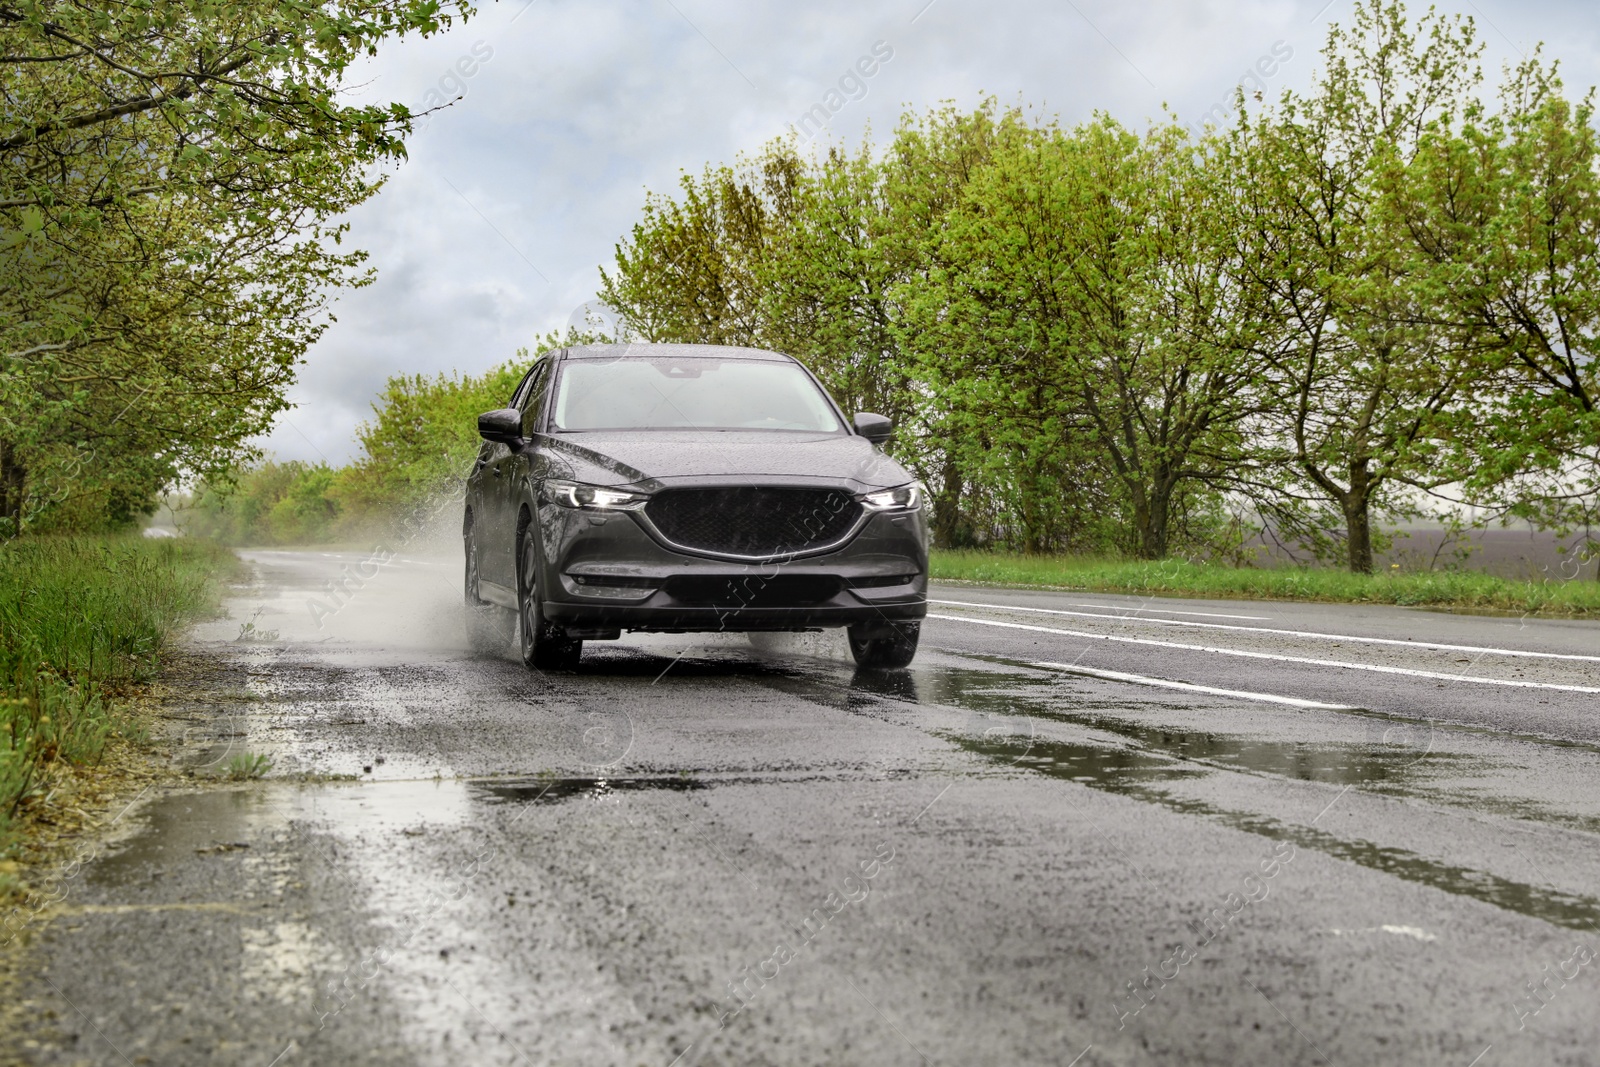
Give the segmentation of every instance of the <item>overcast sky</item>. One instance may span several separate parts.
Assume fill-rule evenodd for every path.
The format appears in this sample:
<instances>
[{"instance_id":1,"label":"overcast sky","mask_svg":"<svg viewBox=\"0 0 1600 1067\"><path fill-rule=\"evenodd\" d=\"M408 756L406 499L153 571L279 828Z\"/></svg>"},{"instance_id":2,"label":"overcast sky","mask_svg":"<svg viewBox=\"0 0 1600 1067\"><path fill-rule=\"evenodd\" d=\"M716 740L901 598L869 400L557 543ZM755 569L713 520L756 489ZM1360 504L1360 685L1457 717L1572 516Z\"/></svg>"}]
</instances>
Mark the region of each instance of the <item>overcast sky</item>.
<instances>
[{"instance_id":1,"label":"overcast sky","mask_svg":"<svg viewBox=\"0 0 1600 1067\"><path fill-rule=\"evenodd\" d=\"M358 100L401 100L417 110L435 94L461 100L430 119L408 144L410 156L377 197L350 215L351 236L378 270L375 284L339 297L336 322L307 356L288 411L264 443L277 458L346 462L358 452L354 432L389 375L483 370L573 318L598 287L598 270L636 219L646 190L671 190L681 172L728 160L784 132L877 48L872 77L848 82L825 136L857 143L864 134L887 139L902 111L951 99L968 108L986 93L1042 108L1072 123L1101 109L1134 126L1161 114L1165 105L1196 124L1250 69L1269 70L1268 93L1309 83L1329 22L1348 18L1352 0L1061 0L886 0L762 5L711 0L509 0L482 4L478 16L441 37L393 43L352 80ZM1540 41L1561 62L1569 90L1578 93L1600 80L1600 19L1591 0L1441 0L1438 8L1474 16L1489 47L1485 71L1496 81L1502 63Z\"/></svg>"}]
</instances>

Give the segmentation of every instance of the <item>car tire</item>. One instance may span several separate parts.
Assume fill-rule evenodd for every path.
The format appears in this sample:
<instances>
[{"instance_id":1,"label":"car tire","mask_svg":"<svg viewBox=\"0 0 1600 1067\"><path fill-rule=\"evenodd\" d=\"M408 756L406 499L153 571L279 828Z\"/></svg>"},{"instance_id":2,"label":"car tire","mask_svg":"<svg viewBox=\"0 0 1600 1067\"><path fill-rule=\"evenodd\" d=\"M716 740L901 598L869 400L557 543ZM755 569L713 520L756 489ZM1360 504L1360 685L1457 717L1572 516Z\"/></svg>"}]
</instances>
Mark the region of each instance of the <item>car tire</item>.
<instances>
[{"instance_id":1,"label":"car tire","mask_svg":"<svg viewBox=\"0 0 1600 1067\"><path fill-rule=\"evenodd\" d=\"M905 668L914 660L920 636L920 622L886 623L856 624L847 628L848 640L852 655L859 668L870 670L893 670Z\"/></svg>"},{"instance_id":2,"label":"car tire","mask_svg":"<svg viewBox=\"0 0 1600 1067\"><path fill-rule=\"evenodd\" d=\"M464 538L465 563L464 586L464 604L466 633L470 649L477 654L497 654L503 652L511 639L514 618L510 612L480 599L478 595L479 557L475 539L470 523Z\"/></svg>"},{"instance_id":3,"label":"car tire","mask_svg":"<svg viewBox=\"0 0 1600 1067\"><path fill-rule=\"evenodd\" d=\"M525 665L536 670L576 670L581 656L582 640L567 637L564 630L544 617L535 579L537 572L537 547L532 533L525 530L520 539L518 554L518 627L520 652Z\"/></svg>"}]
</instances>

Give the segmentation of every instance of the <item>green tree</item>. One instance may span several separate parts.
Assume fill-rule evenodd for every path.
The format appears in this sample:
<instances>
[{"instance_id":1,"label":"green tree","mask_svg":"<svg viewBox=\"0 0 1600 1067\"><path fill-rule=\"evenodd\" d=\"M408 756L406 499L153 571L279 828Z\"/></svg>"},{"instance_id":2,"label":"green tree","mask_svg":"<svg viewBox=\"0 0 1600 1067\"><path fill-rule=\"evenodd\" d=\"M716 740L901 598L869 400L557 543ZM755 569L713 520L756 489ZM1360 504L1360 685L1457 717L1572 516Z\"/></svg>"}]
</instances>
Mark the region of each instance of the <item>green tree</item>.
<instances>
[{"instance_id":1,"label":"green tree","mask_svg":"<svg viewBox=\"0 0 1600 1067\"><path fill-rule=\"evenodd\" d=\"M138 469L156 488L181 468L215 472L249 453L247 440L267 427L303 353L327 325L326 295L340 285L362 284L361 253L339 249L339 214L373 194L382 178L366 178L375 164L400 159L410 116L403 106L346 106L338 96L348 66L389 36L435 32L468 11L461 4L394 0L345 0L306 6L252 0L231 4L0 0L0 68L5 69L0 147L0 523L13 533L75 482L58 465Z\"/></svg>"},{"instance_id":2,"label":"green tree","mask_svg":"<svg viewBox=\"0 0 1600 1067\"><path fill-rule=\"evenodd\" d=\"M1072 131L1027 127L1015 115L1004 126L988 163L974 175L944 226L930 281L912 302L911 325L931 391L970 412L989 449L1014 456L1013 499L1025 550L1036 551L1060 537L1055 527L1074 504L1102 515L1110 505L1126 518L1126 546L1144 559L1168 554L1173 514L1184 494L1223 474L1222 463L1237 452L1238 424L1250 412L1249 366L1215 321L1230 299L1211 268L1213 193L1202 159L1180 130L1160 129L1141 139L1106 117ZM1109 501L1097 487L1102 480L1116 486Z\"/></svg>"},{"instance_id":3,"label":"green tree","mask_svg":"<svg viewBox=\"0 0 1600 1067\"><path fill-rule=\"evenodd\" d=\"M764 331L770 345L805 361L820 376L848 412L868 410L890 416L903 425L911 417L909 390L894 329L898 313L890 292L901 277L901 264L886 252L884 239L890 224L885 199L883 168L866 142L854 154L835 148L787 182L788 209L776 217L786 225L768 240L770 252L761 265ZM773 156L788 162L787 147L774 146Z\"/></svg>"},{"instance_id":4,"label":"green tree","mask_svg":"<svg viewBox=\"0 0 1600 1067\"><path fill-rule=\"evenodd\" d=\"M1459 134L1434 136L1420 160L1430 173L1404 208L1417 241L1419 268L1433 278L1441 318L1476 339L1476 355L1488 380L1450 440L1468 474L1463 482L1475 499L1562 530L1595 525L1600 479L1600 164L1592 95L1576 104L1565 98L1557 73L1536 54L1508 71L1498 114L1474 117Z\"/></svg>"},{"instance_id":5,"label":"green tree","mask_svg":"<svg viewBox=\"0 0 1600 1067\"><path fill-rule=\"evenodd\" d=\"M803 165L793 153L775 143L754 159L741 160L736 167L707 168L699 178L686 174L680 179L681 201L656 193L647 194L642 220L633 227L630 238L616 246L613 269L601 268L600 299L621 313L630 333L648 341L758 346L768 343L765 261L787 226Z\"/></svg>"},{"instance_id":6,"label":"green tree","mask_svg":"<svg viewBox=\"0 0 1600 1067\"><path fill-rule=\"evenodd\" d=\"M969 415L970 408L957 407L940 389L920 383L916 338L907 309L935 271L944 269L939 260L942 229L970 181L987 165L1003 126L1020 120L1009 112L1002 115L992 97L967 114L946 103L921 116L905 114L883 161L883 196L887 218L877 243L893 283L887 305L898 351L895 361L901 374L912 381L906 403L910 404L910 439L899 450L929 485L932 495L932 531L935 543L945 548L996 535L994 507L1004 510L1003 495L995 492L1004 463L997 465L995 453L984 444L984 431Z\"/></svg>"},{"instance_id":7,"label":"green tree","mask_svg":"<svg viewBox=\"0 0 1600 1067\"><path fill-rule=\"evenodd\" d=\"M506 406L532 358L524 348L514 360L478 375L401 376L390 378L374 406L374 417L357 431L364 455L348 469L337 491L351 512L386 518L401 510L421 506L440 494L458 490L481 444L475 424L479 413Z\"/></svg>"},{"instance_id":8,"label":"green tree","mask_svg":"<svg viewBox=\"0 0 1600 1067\"><path fill-rule=\"evenodd\" d=\"M1224 165L1237 177L1233 216L1240 284L1257 290L1264 323L1282 325L1256 342L1266 394L1260 426L1262 460L1277 466L1285 496L1303 495L1332 508L1343 528L1344 555L1351 571L1371 572L1374 558L1374 513L1414 507L1406 493L1434 490L1461 477L1439 445L1454 414L1470 400L1479 382L1478 366L1466 353L1472 342L1450 323L1442 323L1430 280L1413 269L1412 234L1393 201L1427 173L1413 165L1431 134L1452 128L1476 108L1478 41L1471 21L1428 13L1412 29L1401 3L1365 0L1356 7L1351 30L1333 26L1324 53L1325 66L1309 95L1290 93L1252 120L1242 113L1223 150Z\"/></svg>"},{"instance_id":9,"label":"green tree","mask_svg":"<svg viewBox=\"0 0 1600 1067\"><path fill-rule=\"evenodd\" d=\"M182 526L192 536L205 537L231 544L307 544L329 540L339 516L339 506L329 493L339 474L325 464L309 464L295 460L281 463L268 461L243 472L229 480L201 484L181 512Z\"/></svg>"}]
</instances>

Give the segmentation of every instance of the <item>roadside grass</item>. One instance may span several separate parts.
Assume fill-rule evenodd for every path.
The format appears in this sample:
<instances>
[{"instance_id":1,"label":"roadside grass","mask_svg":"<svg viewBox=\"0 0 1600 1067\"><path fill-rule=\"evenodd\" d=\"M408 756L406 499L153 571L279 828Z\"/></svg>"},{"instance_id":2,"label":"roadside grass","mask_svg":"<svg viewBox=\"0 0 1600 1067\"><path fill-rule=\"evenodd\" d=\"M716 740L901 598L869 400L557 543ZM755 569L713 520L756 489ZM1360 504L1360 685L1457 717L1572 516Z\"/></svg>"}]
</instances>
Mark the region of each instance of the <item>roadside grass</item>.
<instances>
[{"instance_id":1,"label":"roadside grass","mask_svg":"<svg viewBox=\"0 0 1600 1067\"><path fill-rule=\"evenodd\" d=\"M264 776L272 767L272 760L264 754L241 753L234 756L227 765L224 776L229 780L238 781L257 779Z\"/></svg>"},{"instance_id":2,"label":"roadside grass","mask_svg":"<svg viewBox=\"0 0 1600 1067\"><path fill-rule=\"evenodd\" d=\"M230 552L207 542L116 536L24 538L0 546L0 841L4 840L19 809L46 789L53 765L87 766L98 763L113 735L138 740L138 725L119 714L119 702L155 675L168 642L187 622L216 609L221 591L214 579L234 563Z\"/></svg>"},{"instance_id":3,"label":"roadside grass","mask_svg":"<svg viewBox=\"0 0 1600 1067\"><path fill-rule=\"evenodd\" d=\"M1029 556L973 550L934 550L930 565L931 578L988 584L1192 598L1226 598L1385 604L1476 611L1526 612L1552 616L1600 618L1600 581L1517 581L1469 571L1392 572L1366 576L1333 569L1252 569L1170 559L1159 561L1124 561L1090 557Z\"/></svg>"}]
</instances>

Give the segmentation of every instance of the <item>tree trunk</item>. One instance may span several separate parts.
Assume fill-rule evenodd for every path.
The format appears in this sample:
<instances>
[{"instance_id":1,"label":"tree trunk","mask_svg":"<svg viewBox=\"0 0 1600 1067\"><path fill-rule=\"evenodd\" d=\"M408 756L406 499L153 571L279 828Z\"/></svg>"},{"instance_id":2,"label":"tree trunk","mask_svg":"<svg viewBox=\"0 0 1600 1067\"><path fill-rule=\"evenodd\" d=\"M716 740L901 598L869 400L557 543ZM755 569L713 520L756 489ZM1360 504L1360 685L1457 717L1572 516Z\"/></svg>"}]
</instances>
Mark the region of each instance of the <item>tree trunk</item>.
<instances>
[{"instance_id":1,"label":"tree trunk","mask_svg":"<svg viewBox=\"0 0 1600 1067\"><path fill-rule=\"evenodd\" d=\"M941 473L940 489L933 501L933 540L936 548L955 548L960 520L960 500L963 487L963 482L953 458L947 457Z\"/></svg>"},{"instance_id":2,"label":"tree trunk","mask_svg":"<svg viewBox=\"0 0 1600 1067\"><path fill-rule=\"evenodd\" d=\"M1033 479L1025 488L1022 499L1019 518L1023 540L1022 551L1024 555L1033 556L1040 554L1040 541L1037 520L1037 480Z\"/></svg>"},{"instance_id":3,"label":"tree trunk","mask_svg":"<svg viewBox=\"0 0 1600 1067\"><path fill-rule=\"evenodd\" d=\"M17 456L15 446L0 438L0 536L12 537L20 535L26 476L26 471Z\"/></svg>"},{"instance_id":4,"label":"tree trunk","mask_svg":"<svg viewBox=\"0 0 1600 1067\"><path fill-rule=\"evenodd\" d=\"M1162 475L1144 492L1135 494L1135 553L1138 559L1158 560L1167 557L1169 546L1169 527L1171 503L1176 480Z\"/></svg>"},{"instance_id":5,"label":"tree trunk","mask_svg":"<svg viewBox=\"0 0 1600 1067\"><path fill-rule=\"evenodd\" d=\"M1349 568L1352 573L1372 574L1374 566L1369 505L1372 487L1366 460L1358 460L1350 464L1350 488L1344 495L1342 506L1346 520L1347 534L1347 555Z\"/></svg>"}]
</instances>

